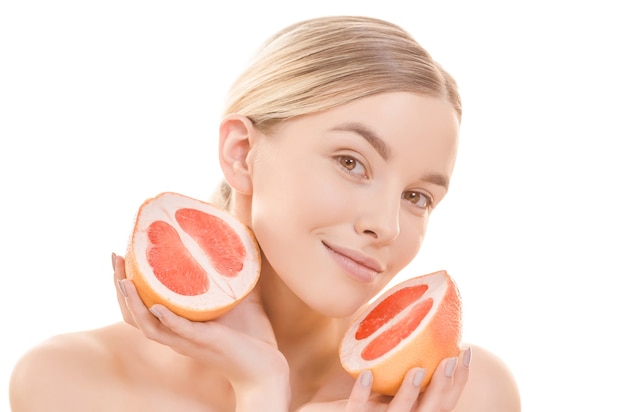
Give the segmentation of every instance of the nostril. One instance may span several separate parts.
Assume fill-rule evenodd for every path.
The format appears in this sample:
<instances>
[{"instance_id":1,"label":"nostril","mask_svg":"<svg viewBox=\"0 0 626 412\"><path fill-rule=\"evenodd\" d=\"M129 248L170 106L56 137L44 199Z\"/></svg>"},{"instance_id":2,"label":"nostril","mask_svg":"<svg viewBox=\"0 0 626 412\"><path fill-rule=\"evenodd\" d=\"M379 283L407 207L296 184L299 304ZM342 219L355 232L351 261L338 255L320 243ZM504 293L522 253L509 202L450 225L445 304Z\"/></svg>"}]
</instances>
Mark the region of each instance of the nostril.
<instances>
[{"instance_id":1,"label":"nostril","mask_svg":"<svg viewBox=\"0 0 626 412\"><path fill-rule=\"evenodd\" d=\"M370 230L364 230L364 234L367 234L373 236L374 238L378 238L378 236L374 231Z\"/></svg>"}]
</instances>

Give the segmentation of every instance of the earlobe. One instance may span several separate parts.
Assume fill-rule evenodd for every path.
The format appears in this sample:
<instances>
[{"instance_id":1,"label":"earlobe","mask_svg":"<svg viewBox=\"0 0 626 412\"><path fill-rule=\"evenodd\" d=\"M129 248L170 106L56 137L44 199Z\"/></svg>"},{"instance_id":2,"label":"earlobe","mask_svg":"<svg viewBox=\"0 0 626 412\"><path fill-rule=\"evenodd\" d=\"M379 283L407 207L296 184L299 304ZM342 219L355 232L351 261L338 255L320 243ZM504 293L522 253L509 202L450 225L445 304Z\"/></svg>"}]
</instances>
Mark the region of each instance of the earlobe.
<instances>
[{"instance_id":1,"label":"earlobe","mask_svg":"<svg viewBox=\"0 0 626 412\"><path fill-rule=\"evenodd\" d=\"M219 159L222 170L227 183L236 191L245 194L251 194L252 190L252 186L248 158L256 131L256 129L252 123L247 117L234 114L225 117L222 121L220 127Z\"/></svg>"}]
</instances>

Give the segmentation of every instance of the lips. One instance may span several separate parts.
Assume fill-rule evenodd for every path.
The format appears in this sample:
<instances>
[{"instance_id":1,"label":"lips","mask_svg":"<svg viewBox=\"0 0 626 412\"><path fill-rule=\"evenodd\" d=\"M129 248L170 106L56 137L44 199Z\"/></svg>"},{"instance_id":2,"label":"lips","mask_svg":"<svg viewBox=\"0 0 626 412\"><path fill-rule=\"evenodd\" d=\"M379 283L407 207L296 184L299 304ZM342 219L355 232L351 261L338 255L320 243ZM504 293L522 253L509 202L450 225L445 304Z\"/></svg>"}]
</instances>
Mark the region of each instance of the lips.
<instances>
[{"instance_id":1,"label":"lips","mask_svg":"<svg viewBox=\"0 0 626 412\"><path fill-rule=\"evenodd\" d=\"M381 264L374 259L358 251L344 248L323 242L324 245L330 253L332 257L346 273L356 280L369 283L373 281L376 276L384 270Z\"/></svg>"}]
</instances>

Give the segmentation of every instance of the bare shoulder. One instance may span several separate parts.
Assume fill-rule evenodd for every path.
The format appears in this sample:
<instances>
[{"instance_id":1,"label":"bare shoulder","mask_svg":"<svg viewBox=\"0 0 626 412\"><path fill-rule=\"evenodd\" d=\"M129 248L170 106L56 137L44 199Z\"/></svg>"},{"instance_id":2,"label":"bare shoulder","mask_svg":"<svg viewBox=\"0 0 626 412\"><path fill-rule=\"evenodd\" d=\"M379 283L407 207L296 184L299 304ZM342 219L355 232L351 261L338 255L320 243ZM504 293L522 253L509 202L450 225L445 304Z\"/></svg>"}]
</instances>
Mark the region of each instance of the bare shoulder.
<instances>
[{"instance_id":1,"label":"bare shoulder","mask_svg":"<svg viewBox=\"0 0 626 412\"><path fill-rule=\"evenodd\" d=\"M469 379L455 411L460 412L478 411L517 412L521 411L520 397L517 384L511 372L504 362L497 356L484 348L474 345L470 345L472 349L472 356Z\"/></svg>"},{"instance_id":2,"label":"bare shoulder","mask_svg":"<svg viewBox=\"0 0 626 412\"><path fill-rule=\"evenodd\" d=\"M12 372L9 386L11 407L14 412L31 411L79 410L81 404L81 397L93 396L94 388L98 388L101 396L106 396L107 377L115 377L115 363L110 352L102 339L100 331L86 331L55 336L30 349L18 361Z\"/></svg>"}]
</instances>

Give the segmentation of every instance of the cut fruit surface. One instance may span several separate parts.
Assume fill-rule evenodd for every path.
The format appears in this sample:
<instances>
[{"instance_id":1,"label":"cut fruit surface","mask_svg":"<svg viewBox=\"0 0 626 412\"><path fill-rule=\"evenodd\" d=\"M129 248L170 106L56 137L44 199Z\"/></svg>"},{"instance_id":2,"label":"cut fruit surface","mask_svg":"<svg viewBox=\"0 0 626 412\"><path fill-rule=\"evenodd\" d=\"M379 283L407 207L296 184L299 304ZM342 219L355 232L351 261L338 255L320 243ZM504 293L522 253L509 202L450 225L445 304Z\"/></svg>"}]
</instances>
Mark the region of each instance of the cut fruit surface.
<instances>
[{"instance_id":1,"label":"cut fruit surface","mask_svg":"<svg viewBox=\"0 0 626 412\"><path fill-rule=\"evenodd\" d=\"M255 238L249 229L229 213L210 204L177 193L165 192L145 201L138 212L126 255L126 274L134 283L144 303L149 307L159 302L174 312L191 320L203 321L218 317L234 306L250 292L258 280L260 269L260 253Z\"/></svg>"},{"instance_id":2,"label":"cut fruit surface","mask_svg":"<svg viewBox=\"0 0 626 412\"><path fill-rule=\"evenodd\" d=\"M458 356L460 349L462 319L460 294L452 278L444 270L430 274L409 279L389 289L368 306L353 322L343 338L340 349L340 360L345 370L355 377L362 371L370 369L373 375L373 390L382 394L395 395L408 370L415 367L426 368L426 374L422 384L422 391L427 386L438 364L445 358Z\"/></svg>"}]
</instances>

